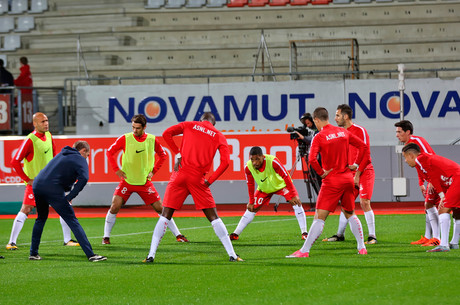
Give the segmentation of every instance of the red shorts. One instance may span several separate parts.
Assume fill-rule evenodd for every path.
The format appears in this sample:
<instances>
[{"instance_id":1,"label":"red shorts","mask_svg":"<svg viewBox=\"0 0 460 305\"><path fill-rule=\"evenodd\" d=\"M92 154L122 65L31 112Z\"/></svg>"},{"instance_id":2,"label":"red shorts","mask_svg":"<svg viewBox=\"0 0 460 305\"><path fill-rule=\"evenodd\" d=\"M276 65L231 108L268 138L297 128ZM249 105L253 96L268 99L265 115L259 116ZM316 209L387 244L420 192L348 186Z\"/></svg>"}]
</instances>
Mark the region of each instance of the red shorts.
<instances>
[{"instance_id":1,"label":"red shorts","mask_svg":"<svg viewBox=\"0 0 460 305\"><path fill-rule=\"evenodd\" d=\"M204 182L205 178L205 174L193 171L189 169L185 170L182 168L177 172L173 171L166 189L163 202L163 206L177 210L181 208L185 200L189 194L192 196L196 209L200 209L215 208L216 206L215 202L210 189Z\"/></svg>"},{"instance_id":2,"label":"red shorts","mask_svg":"<svg viewBox=\"0 0 460 305\"><path fill-rule=\"evenodd\" d=\"M354 211L355 206L354 183L353 177L351 172L343 174L338 174L331 176L327 176L326 179L323 179L321 188L317 200L317 204L315 208L329 211L334 212L340 200L343 209L346 211Z\"/></svg>"},{"instance_id":3,"label":"red shorts","mask_svg":"<svg viewBox=\"0 0 460 305\"><path fill-rule=\"evenodd\" d=\"M274 194L282 196L288 201L290 200L298 194L296 194L291 192L291 194L287 188L284 188L280 190L272 193L266 193L259 190L256 190L255 194L254 195L254 207L260 207L258 206L268 205L272 196Z\"/></svg>"},{"instance_id":4,"label":"red shorts","mask_svg":"<svg viewBox=\"0 0 460 305\"><path fill-rule=\"evenodd\" d=\"M161 198L153 185L152 181L148 181L143 185L132 185L128 183L123 179L116 188L114 194L123 198L125 204L133 192L136 192L142 199L147 206L161 200Z\"/></svg>"},{"instance_id":5,"label":"red shorts","mask_svg":"<svg viewBox=\"0 0 460 305\"><path fill-rule=\"evenodd\" d=\"M33 190L32 185L27 184L26 187L24 194L23 203L25 205L36 206L35 199L33 192Z\"/></svg>"},{"instance_id":6,"label":"red shorts","mask_svg":"<svg viewBox=\"0 0 460 305\"><path fill-rule=\"evenodd\" d=\"M455 176L453 177L452 178L452 182L445 194L444 203L444 207L449 208L460 208L460 176Z\"/></svg>"},{"instance_id":7,"label":"red shorts","mask_svg":"<svg viewBox=\"0 0 460 305\"><path fill-rule=\"evenodd\" d=\"M441 198L439 197L438 192L433 188L435 187L427 187L426 195L425 198L425 202L428 203L438 206L440 202ZM430 185L429 183L428 185Z\"/></svg>"},{"instance_id":8,"label":"red shorts","mask_svg":"<svg viewBox=\"0 0 460 305\"><path fill-rule=\"evenodd\" d=\"M357 198L359 194L361 199L366 199L370 200L372 197L374 185L375 177L375 173L374 169L367 169L362 172L362 173L360 177L359 184L359 192L356 187L355 190L355 198Z\"/></svg>"}]
</instances>

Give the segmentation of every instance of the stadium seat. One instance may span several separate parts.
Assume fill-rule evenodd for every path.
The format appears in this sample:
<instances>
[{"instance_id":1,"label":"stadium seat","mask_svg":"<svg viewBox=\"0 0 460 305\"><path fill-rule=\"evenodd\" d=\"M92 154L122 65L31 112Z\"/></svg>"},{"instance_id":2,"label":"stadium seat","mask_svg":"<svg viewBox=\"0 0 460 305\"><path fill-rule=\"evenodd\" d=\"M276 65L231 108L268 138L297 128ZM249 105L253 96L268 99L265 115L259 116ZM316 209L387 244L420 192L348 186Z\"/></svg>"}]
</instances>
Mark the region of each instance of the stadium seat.
<instances>
[{"instance_id":1,"label":"stadium seat","mask_svg":"<svg viewBox=\"0 0 460 305\"><path fill-rule=\"evenodd\" d=\"M230 2L226 5L229 7L242 7L248 4L248 0L230 0Z\"/></svg>"},{"instance_id":2,"label":"stadium seat","mask_svg":"<svg viewBox=\"0 0 460 305\"><path fill-rule=\"evenodd\" d=\"M185 6L185 0L168 0L166 5L164 6L167 8L179 8Z\"/></svg>"},{"instance_id":3,"label":"stadium seat","mask_svg":"<svg viewBox=\"0 0 460 305\"><path fill-rule=\"evenodd\" d=\"M8 0L0 0L0 14L2 14L8 12Z\"/></svg>"},{"instance_id":4,"label":"stadium seat","mask_svg":"<svg viewBox=\"0 0 460 305\"><path fill-rule=\"evenodd\" d=\"M227 1L225 0L208 0L207 4L205 5L208 7L222 7L227 4Z\"/></svg>"},{"instance_id":5,"label":"stadium seat","mask_svg":"<svg viewBox=\"0 0 460 305\"><path fill-rule=\"evenodd\" d=\"M336 4L347 4L351 3L351 0L333 0L333 3Z\"/></svg>"},{"instance_id":6,"label":"stadium seat","mask_svg":"<svg viewBox=\"0 0 460 305\"><path fill-rule=\"evenodd\" d=\"M13 51L19 48L20 46L20 36L18 35L5 35L4 38L4 44L2 50L11 51Z\"/></svg>"},{"instance_id":7,"label":"stadium seat","mask_svg":"<svg viewBox=\"0 0 460 305\"><path fill-rule=\"evenodd\" d=\"M270 6L286 6L291 1L287 0L271 0L269 3Z\"/></svg>"},{"instance_id":8,"label":"stadium seat","mask_svg":"<svg viewBox=\"0 0 460 305\"><path fill-rule=\"evenodd\" d=\"M6 16L2 17L0 17L0 32L3 33L7 33L12 30L14 29L14 17Z\"/></svg>"},{"instance_id":9,"label":"stadium seat","mask_svg":"<svg viewBox=\"0 0 460 305\"><path fill-rule=\"evenodd\" d=\"M250 3L249 1L248 6L253 7L260 7L264 6L268 4L269 0L250 0Z\"/></svg>"},{"instance_id":10,"label":"stadium seat","mask_svg":"<svg viewBox=\"0 0 460 305\"><path fill-rule=\"evenodd\" d=\"M354 0L355 3L370 3L373 1L371 0Z\"/></svg>"},{"instance_id":11,"label":"stadium seat","mask_svg":"<svg viewBox=\"0 0 460 305\"><path fill-rule=\"evenodd\" d=\"M391 2L394 0L376 0L376 2Z\"/></svg>"},{"instance_id":12,"label":"stadium seat","mask_svg":"<svg viewBox=\"0 0 460 305\"><path fill-rule=\"evenodd\" d=\"M28 1L26 0L12 0L10 14L21 14L27 11L28 7Z\"/></svg>"},{"instance_id":13,"label":"stadium seat","mask_svg":"<svg viewBox=\"0 0 460 305\"><path fill-rule=\"evenodd\" d=\"M165 0L148 0L147 3L146 8L159 8L165 5Z\"/></svg>"},{"instance_id":14,"label":"stadium seat","mask_svg":"<svg viewBox=\"0 0 460 305\"><path fill-rule=\"evenodd\" d=\"M15 30L17 32L27 32L35 28L34 19L34 17L32 16L21 16L17 18L17 26Z\"/></svg>"},{"instance_id":15,"label":"stadium seat","mask_svg":"<svg viewBox=\"0 0 460 305\"><path fill-rule=\"evenodd\" d=\"M204 6L206 4L206 0L188 0L188 3L187 1L186 7L191 8L198 8Z\"/></svg>"},{"instance_id":16,"label":"stadium seat","mask_svg":"<svg viewBox=\"0 0 460 305\"><path fill-rule=\"evenodd\" d=\"M311 2L309 1L311 0L291 0L290 5L294 6L301 5L306 5Z\"/></svg>"},{"instance_id":17,"label":"stadium seat","mask_svg":"<svg viewBox=\"0 0 460 305\"><path fill-rule=\"evenodd\" d=\"M31 8L29 12L30 13L41 13L47 10L48 8L48 1L46 0L32 0L31 3Z\"/></svg>"},{"instance_id":18,"label":"stadium seat","mask_svg":"<svg viewBox=\"0 0 460 305\"><path fill-rule=\"evenodd\" d=\"M331 0L311 0L311 3L314 5L326 5L330 3L331 2L333 1Z\"/></svg>"}]
</instances>

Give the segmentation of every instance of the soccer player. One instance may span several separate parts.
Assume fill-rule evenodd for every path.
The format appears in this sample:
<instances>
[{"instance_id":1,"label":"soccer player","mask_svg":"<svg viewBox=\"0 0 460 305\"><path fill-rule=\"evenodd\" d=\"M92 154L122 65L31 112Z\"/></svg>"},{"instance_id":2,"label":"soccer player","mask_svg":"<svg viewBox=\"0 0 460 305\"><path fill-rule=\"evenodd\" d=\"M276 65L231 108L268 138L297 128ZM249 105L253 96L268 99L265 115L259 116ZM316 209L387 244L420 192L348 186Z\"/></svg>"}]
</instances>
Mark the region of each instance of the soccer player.
<instances>
[{"instance_id":1,"label":"soccer player","mask_svg":"<svg viewBox=\"0 0 460 305\"><path fill-rule=\"evenodd\" d=\"M7 250L15 250L18 248L16 244L18 236L22 229L25 221L27 220L29 214L36 205L32 186L34 179L38 174L56 154L56 147L49 129L49 122L47 116L40 112L33 114L33 121L34 131L28 135L21 145L11 162L12 166L18 174L24 181L26 185L22 206L13 223L10 239L6 247ZM77 242L71 239L71 231L69 227L61 217L60 222L62 227L64 238L64 246L80 246ZM25 166L20 165L23 160Z\"/></svg>"},{"instance_id":2,"label":"soccer player","mask_svg":"<svg viewBox=\"0 0 460 305\"><path fill-rule=\"evenodd\" d=\"M115 223L117 214L120 210L121 206L125 204L133 192L136 192L142 199L146 205L151 205L157 213L161 213L162 209L161 199L151 180L154 174L160 169L166 158L166 153L154 135L145 132L147 122L144 115L139 114L133 116L131 120L133 132L122 135L109 148L106 153L110 164L117 175L121 180L114 193L111 206L106 216L102 244L110 244L110 237L112 229ZM171 220L168 226L178 242L188 242L187 238L181 234L174 221L175 220ZM117 165L116 154L121 150L123 151L121 169ZM155 160L155 152L159 158Z\"/></svg>"},{"instance_id":3,"label":"soccer player","mask_svg":"<svg viewBox=\"0 0 460 305\"><path fill-rule=\"evenodd\" d=\"M229 149L226 139L222 133L215 128L215 116L210 112L204 112L199 122L183 122L170 127L164 131L163 138L176 155L177 160L165 192L162 213L154 229L149 254L142 262L153 263L158 246L175 211L181 208L186 197L191 194L197 209L201 209L209 221L229 256L231 262L243 261L235 252L226 228L224 224L217 214L216 205L209 187L229 166ZM206 177L218 149L220 154L220 165L210 176ZM174 141L172 136L183 135L180 151Z\"/></svg>"},{"instance_id":4,"label":"soccer player","mask_svg":"<svg viewBox=\"0 0 460 305\"><path fill-rule=\"evenodd\" d=\"M414 143L409 143L404 146L402 151L406 162L409 166L417 168L425 174L427 181L431 183L441 199L439 206L439 219L441 235L441 240L439 245L434 248L426 252L446 252L450 250L448 241L450 226L450 212L454 209L460 208L460 165L453 161L438 155L421 153L420 147Z\"/></svg>"},{"instance_id":5,"label":"soccer player","mask_svg":"<svg viewBox=\"0 0 460 305\"><path fill-rule=\"evenodd\" d=\"M355 187L355 199L359 194L361 209L362 207L368 228L368 238L365 244L375 244L377 241L375 230L375 216L370 203L374 186L375 174L373 166L370 161L367 166L362 171L359 181L359 189ZM338 126L342 127L360 139L369 146L369 136L365 128L352 122L353 111L350 105L342 104L337 107L335 116L335 120ZM323 239L323 241L344 241L345 239L344 234L348 221L342 210L340 216L337 234L329 238ZM358 151L354 146L350 145L349 147L348 164L352 164L351 169L355 172L358 168L356 162Z\"/></svg>"},{"instance_id":6,"label":"soccer player","mask_svg":"<svg viewBox=\"0 0 460 305\"><path fill-rule=\"evenodd\" d=\"M327 215L335 210L340 200L341 201L342 209L350 224L351 229L357 241L358 254L364 255L368 253L364 243L362 226L360 221L354 212L355 202L354 187L359 184L359 180L361 173L360 169L365 169L370 159L368 145L345 129L331 125L329 121L328 111L324 107L319 107L314 110L313 117L314 121L320 132L313 138L310 151L309 161L314 170L322 177L322 185L317 200L317 204L313 223L310 228L310 232L301 249L286 257L309 257L309 253L313 244L322 233ZM349 145L353 145L359 150L357 159L358 167L353 180L353 174L348 165ZM322 159L322 168L317 159L317 156L320 152Z\"/></svg>"},{"instance_id":7,"label":"soccer player","mask_svg":"<svg viewBox=\"0 0 460 305\"><path fill-rule=\"evenodd\" d=\"M293 207L302 235L302 239L306 239L308 235L307 231L306 216L297 192L290 176L285 168L275 156L266 154L264 155L261 148L256 146L251 148L250 153L250 159L247 163L245 169L246 179L249 196L249 202L246 210L234 232L230 236L230 240L238 240L241 233L249 223L251 223L257 213L264 205L268 205L273 194L280 195L284 197ZM255 180L258 186L254 194L255 186Z\"/></svg>"},{"instance_id":8,"label":"soccer player","mask_svg":"<svg viewBox=\"0 0 460 305\"><path fill-rule=\"evenodd\" d=\"M425 235L420 237L422 239L413 242L410 244L419 244L423 246L436 246L440 244L439 236L440 238L439 225L439 218L438 211L436 207L439 203L440 199L437 192L430 183L427 183L427 187L425 187L425 181L427 181L425 173L417 168L420 189L425 199L426 220ZM411 122L407 120L403 120L394 124L396 128L396 136L402 144L414 143L418 145L423 153L436 154L426 140L422 137L413 135L413 126Z\"/></svg>"},{"instance_id":9,"label":"soccer player","mask_svg":"<svg viewBox=\"0 0 460 305\"><path fill-rule=\"evenodd\" d=\"M87 142L83 141L76 141L72 148L68 146L64 147L58 155L50 161L47 165L36 177L33 184L33 190L36 199L37 217L33 229L29 260L42 260L38 252L41 236L49 214L49 204L61 216L70 227L81 246L89 261L94 262L106 260L106 256L101 256L94 253L85 233L78 220L70 203L79 194L86 184L89 178L88 164L86 160L90 152L90 148Z\"/></svg>"}]
</instances>

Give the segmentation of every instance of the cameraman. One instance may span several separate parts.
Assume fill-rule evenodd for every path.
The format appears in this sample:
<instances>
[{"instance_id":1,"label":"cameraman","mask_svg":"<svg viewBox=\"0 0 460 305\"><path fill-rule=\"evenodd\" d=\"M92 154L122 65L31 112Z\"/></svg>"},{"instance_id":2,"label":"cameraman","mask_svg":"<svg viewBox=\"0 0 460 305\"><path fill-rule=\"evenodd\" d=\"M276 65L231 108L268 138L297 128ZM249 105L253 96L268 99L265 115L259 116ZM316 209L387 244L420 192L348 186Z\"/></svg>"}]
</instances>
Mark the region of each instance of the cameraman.
<instances>
[{"instance_id":1,"label":"cameraman","mask_svg":"<svg viewBox=\"0 0 460 305\"><path fill-rule=\"evenodd\" d=\"M294 132L298 135L298 139L308 145L310 144L313 137L315 135L319 132L318 131L315 124L314 125L313 119L310 113L305 113L301 116L300 121L303 125L304 126L302 126L305 131L306 132L300 132L294 128ZM301 127L300 127L296 129L301 129Z\"/></svg>"}]
</instances>

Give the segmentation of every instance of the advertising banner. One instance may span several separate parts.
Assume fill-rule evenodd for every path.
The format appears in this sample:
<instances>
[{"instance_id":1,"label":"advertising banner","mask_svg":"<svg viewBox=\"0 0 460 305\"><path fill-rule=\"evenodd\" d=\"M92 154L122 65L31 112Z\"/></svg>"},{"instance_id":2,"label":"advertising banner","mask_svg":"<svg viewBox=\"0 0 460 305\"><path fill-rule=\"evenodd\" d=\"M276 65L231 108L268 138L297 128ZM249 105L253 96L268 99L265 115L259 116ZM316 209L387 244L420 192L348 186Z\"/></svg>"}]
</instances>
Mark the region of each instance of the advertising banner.
<instances>
[{"instance_id":1,"label":"advertising banner","mask_svg":"<svg viewBox=\"0 0 460 305\"><path fill-rule=\"evenodd\" d=\"M297 145L296 141L290 140L289 133L283 134L260 134L256 136L252 135L227 135L227 139L230 149L231 157L230 166L219 180L245 180L244 167L249 158L249 150L254 146L261 146L264 152L277 156L289 171L295 162L297 154ZM89 143L91 150L88 160L90 175L89 183L99 183L116 182L120 180L115 174L108 161L106 154L107 150L117 137L113 136L79 136L72 137L56 136L54 137L58 152L66 145L72 146L75 141L80 139L85 140ZM16 173L10 164L12 158L15 154L25 137L0 137L0 183L22 183L21 179ZM154 181L168 181L174 166L173 162L174 157L160 136L156 138L164 147L167 154L167 160L153 178ZM296 166L297 170L293 175L293 178L302 179L301 164L299 161ZM217 153L211 172L218 167L220 162L220 157ZM121 151L117 159L121 168ZM177 136L177 142L179 146L181 138Z\"/></svg>"},{"instance_id":2,"label":"advertising banner","mask_svg":"<svg viewBox=\"0 0 460 305\"><path fill-rule=\"evenodd\" d=\"M305 81L182 85L93 86L82 86L77 89L77 134L123 134L133 114L141 113L146 115L152 133L160 134L169 126L184 121L198 120L203 112L211 111L215 114L217 122L216 127L227 134L261 134L284 133L287 126L299 125L299 117L305 112L312 112L318 106L324 107L329 110L331 123L335 124L334 115L338 104L349 104L354 111L354 121L368 129L371 145L396 145L394 122L399 121L399 109L400 105L397 79L371 80L315 81ZM404 99L404 116L414 124L414 134L425 137L432 145L446 145L460 137L460 79L451 80L431 79L408 79L406 83Z\"/></svg>"}]
</instances>

